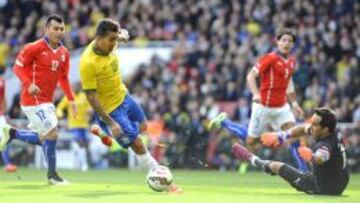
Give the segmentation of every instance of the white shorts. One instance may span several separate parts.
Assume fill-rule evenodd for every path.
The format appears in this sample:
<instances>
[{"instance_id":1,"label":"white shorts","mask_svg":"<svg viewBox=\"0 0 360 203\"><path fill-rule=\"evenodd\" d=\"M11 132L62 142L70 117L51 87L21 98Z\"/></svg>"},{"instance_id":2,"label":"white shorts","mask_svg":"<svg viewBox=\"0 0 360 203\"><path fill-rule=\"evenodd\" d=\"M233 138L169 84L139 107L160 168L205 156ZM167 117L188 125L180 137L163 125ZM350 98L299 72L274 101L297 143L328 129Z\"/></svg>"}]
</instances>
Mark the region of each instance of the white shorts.
<instances>
[{"instance_id":1,"label":"white shorts","mask_svg":"<svg viewBox=\"0 0 360 203\"><path fill-rule=\"evenodd\" d=\"M248 135L255 138L259 138L261 134L265 132L270 130L273 131L277 131L281 130L281 126L286 123L291 122L296 122L294 115L291 110L289 104L287 104L281 107L276 108L266 107L261 104L253 102L252 107L252 112L249 125L248 131Z\"/></svg>"},{"instance_id":2,"label":"white shorts","mask_svg":"<svg viewBox=\"0 0 360 203\"><path fill-rule=\"evenodd\" d=\"M28 127L40 135L44 135L48 133L48 132L56 127L58 123L58 121L55 110L55 106L51 103L45 103L37 106L21 106L22 109L28 119L30 123L29 123Z\"/></svg>"},{"instance_id":3,"label":"white shorts","mask_svg":"<svg viewBox=\"0 0 360 203\"><path fill-rule=\"evenodd\" d=\"M0 118L0 125L2 125L6 124L6 119L4 115L1 115Z\"/></svg>"}]
</instances>

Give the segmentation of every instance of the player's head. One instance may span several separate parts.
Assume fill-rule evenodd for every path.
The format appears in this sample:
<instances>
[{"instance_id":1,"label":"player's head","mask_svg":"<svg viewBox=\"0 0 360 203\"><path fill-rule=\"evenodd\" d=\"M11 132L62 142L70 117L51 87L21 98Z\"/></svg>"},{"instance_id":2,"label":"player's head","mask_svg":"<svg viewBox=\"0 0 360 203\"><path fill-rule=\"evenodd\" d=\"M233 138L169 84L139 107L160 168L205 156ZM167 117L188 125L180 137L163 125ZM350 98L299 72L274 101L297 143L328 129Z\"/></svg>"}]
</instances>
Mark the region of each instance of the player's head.
<instances>
[{"instance_id":1,"label":"player's head","mask_svg":"<svg viewBox=\"0 0 360 203\"><path fill-rule=\"evenodd\" d=\"M311 124L311 133L317 138L333 134L336 130L337 120L335 113L335 112L327 108L319 108L315 109L315 112L311 119L312 123Z\"/></svg>"},{"instance_id":2,"label":"player's head","mask_svg":"<svg viewBox=\"0 0 360 203\"><path fill-rule=\"evenodd\" d=\"M45 25L45 33L51 43L55 44L59 44L64 37L65 31L65 27L63 18L60 16L55 14L47 17Z\"/></svg>"},{"instance_id":3,"label":"player's head","mask_svg":"<svg viewBox=\"0 0 360 203\"><path fill-rule=\"evenodd\" d=\"M293 48L294 44L296 41L296 37L294 33L291 29L287 28L281 28L283 29L279 29L276 34L277 42L277 47L279 51L285 54L288 54L291 50Z\"/></svg>"},{"instance_id":4,"label":"player's head","mask_svg":"<svg viewBox=\"0 0 360 203\"><path fill-rule=\"evenodd\" d=\"M117 46L119 38L120 25L117 21L110 19L102 19L104 20L100 20L97 26L96 31L96 44L97 48L101 50L104 54L108 54Z\"/></svg>"}]
</instances>

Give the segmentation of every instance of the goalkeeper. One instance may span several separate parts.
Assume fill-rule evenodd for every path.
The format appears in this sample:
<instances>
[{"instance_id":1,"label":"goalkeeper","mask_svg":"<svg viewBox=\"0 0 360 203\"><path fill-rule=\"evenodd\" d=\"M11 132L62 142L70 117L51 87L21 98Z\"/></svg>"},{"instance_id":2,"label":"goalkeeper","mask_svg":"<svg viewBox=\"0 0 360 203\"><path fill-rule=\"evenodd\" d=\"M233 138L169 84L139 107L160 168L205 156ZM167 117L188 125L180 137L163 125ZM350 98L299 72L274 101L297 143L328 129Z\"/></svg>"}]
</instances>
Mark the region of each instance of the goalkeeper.
<instances>
[{"instance_id":1,"label":"goalkeeper","mask_svg":"<svg viewBox=\"0 0 360 203\"><path fill-rule=\"evenodd\" d=\"M239 159L247 161L254 166L270 174L275 175L277 174L289 183L293 187L297 190L311 194L341 195L348 184L349 178L349 174L347 168L346 158L344 146L338 136L336 125L337 121L335 114L332 110L325 108L317 108L311 119L311 123L307 125L302 125L296 126L286 131L274 133L272 132L261 134L261 140L264 145L270 147L277 147L283 143L286 139L299 137L308 135L312 135L315 139L315 145L313 149L305 147L300 147L298 151L301 157L306 161L313 164L313 172L303 172L290 166L290 165L281 162L273 161L263 160L250 152L243 146L239 144L234 144L232 149L235 156Z\"/></svg>"}]
</instances>

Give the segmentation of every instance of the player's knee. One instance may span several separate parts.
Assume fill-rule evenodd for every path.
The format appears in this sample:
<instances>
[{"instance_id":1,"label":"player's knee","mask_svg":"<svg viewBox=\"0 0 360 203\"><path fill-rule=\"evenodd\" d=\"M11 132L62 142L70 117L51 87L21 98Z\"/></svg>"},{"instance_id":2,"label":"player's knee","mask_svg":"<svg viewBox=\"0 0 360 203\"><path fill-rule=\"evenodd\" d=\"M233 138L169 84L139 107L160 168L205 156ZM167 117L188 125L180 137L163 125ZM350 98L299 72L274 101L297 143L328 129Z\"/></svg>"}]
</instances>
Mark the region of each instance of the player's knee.
<instances>
[{"instance_id":1,"label":"player's knee","mask_svg":"<svg viewBox=\"0 0 360 203\"><path fill-rule=\"evenodd\" d=\"M57 127L56 127L52 129L47 133L46 133L44 137L49 140L57 140L58 138L58 133L59 135Z\"/></svg>"},{"instance_id":2,"label":"player's knee","mask_svg":"<svg viewBox=\"0 0 360 203\"><path fill-rule=\"evenodd\" d=\"M284 165L284 163L275 161L273 161L269 163L268 166L270 170L274 173L278 174L280 170Z\"/></svg>"},{"instance_id":3,"label":"player's knee","mask_svg":"<svg viewBox=\"0 0 360 203\"><path fill-rule=\"evenodd\" d=\"M250 147L254 146L256 143L257 139L253 137L249 136L248 136L246 140L246 144Z\"/></svg>"},{"instance_id":4,"label":"player's knee","mask_svg":"<svg viewBox=\"0 0 360 203\"><path fill-rule=\"evenodd\" d=\"M140 124L140 132L145 132L146 131L148 127L146 122L144 122Z\"/></svg>"},{"instance_id":5,"label":"player's knee","mask_svg":"<svg viewBox=\"0 0 360 203\"><path fill-rule=\"evenodd\" d=\"M144 154L146 153L146 149L144 145L139 137L137 137L131 145L131 147L136 154L139 155Z\"/></svg>"}]
</instances>

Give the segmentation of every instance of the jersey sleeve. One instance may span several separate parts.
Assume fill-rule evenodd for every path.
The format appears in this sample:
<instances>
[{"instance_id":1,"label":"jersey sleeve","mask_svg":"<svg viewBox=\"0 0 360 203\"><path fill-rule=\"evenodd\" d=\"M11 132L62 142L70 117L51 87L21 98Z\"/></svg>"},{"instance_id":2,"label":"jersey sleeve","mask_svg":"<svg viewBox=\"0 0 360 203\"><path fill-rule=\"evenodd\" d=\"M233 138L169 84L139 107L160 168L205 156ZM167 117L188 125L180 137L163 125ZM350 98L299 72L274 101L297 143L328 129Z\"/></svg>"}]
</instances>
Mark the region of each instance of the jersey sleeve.
<instances>
[{"instance_id":1,"label":"jersey sleeve","mask_svg":"<svg viewBox=\"0 0 360 203\"><path fill-rule=\"evenodd\" d=\"M66 60L64 66L64 70L62 72L61 76L59 80L59 83L61 87L69 101L74 101L74 96L70 83L68 76L70 65L69 60L69 52L67 52L66 55Z\"/></svg>"},{"instance_id":2,"label":"jersey sleeve","mask_svg":"<svg viewBox=\"0 0 360 203\"><path fill-rule=\"evenodd\" d=\"M333 148L330 143L324 142L319 142L315 145L314 152L322 155L326 158L327 161L329 159L332 153L333 149Z\"/></svg>"},{"instance_id":3,"label":"jersey sleeve","mask_svg":"<svg viewBox=\"0 0 360 203\"><path fill-rule=\"evenodd\" d=\"M14 68L13 67L14 72L18 77L21 81L23 83L27 85L31 83L31 78L25 73L33 71L32 70L32 64L35 59L36 51L32 45L30 44L28 45L26 45L20 52L17 57L15 61Z\"/></svg>"},{"instance_id":4,"label":"jersey sleeve","mask_svg":"<svg viewBox=\"0 0 360 203\"><path fill-rule=\"evenodd\" d=\"M261 57L257 63L256 62L255 68L259 73L260 74L261 74L267 71L270 67L271 61L272 61L272 57L268 55L264 55L266 56Z\"/></svg>"},{"instance_id":5,"label":"jersey sleeve","mask_svg":"<svg viewBox=\"0 0 360 203\"><path fill-rule=\"evenodd\" d=\"M93 90L97 88L96 76L95 67L90 63L84 62L86 61L82 60L80 62L80 77L82 85L83 90Z\"/></svg>"}]
</instances>

